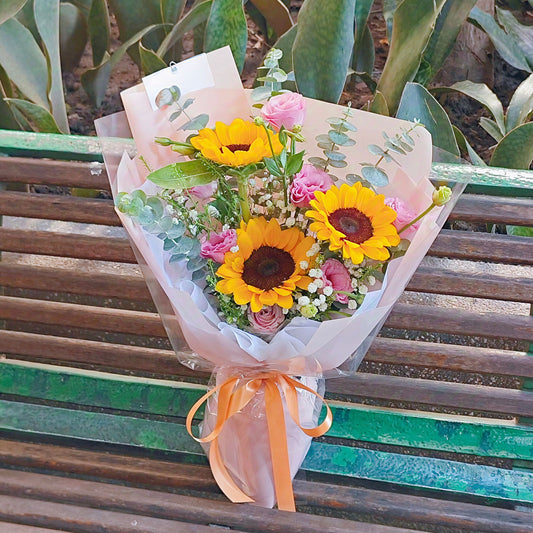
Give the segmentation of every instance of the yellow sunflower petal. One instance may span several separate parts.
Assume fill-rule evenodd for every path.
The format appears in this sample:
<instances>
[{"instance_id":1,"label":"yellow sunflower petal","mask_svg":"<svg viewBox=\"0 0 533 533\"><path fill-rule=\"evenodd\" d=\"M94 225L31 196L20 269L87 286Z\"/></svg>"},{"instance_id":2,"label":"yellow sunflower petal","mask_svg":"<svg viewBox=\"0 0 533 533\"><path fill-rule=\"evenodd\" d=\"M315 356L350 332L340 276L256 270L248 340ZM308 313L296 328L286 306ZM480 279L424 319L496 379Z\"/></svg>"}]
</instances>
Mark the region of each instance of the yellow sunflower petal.
<instances>
[{"instance_id":1,"label":"yellow sunflower petal","mask_svg":"<svg viewBox=\"0 0 533 533\"><path fill-rule=\"evenodd\" d=\"M250 307L253 312L257 312L261 310L263 306L263 305L260 300L260 295L257 294L253 294L250 303Z\"/></svg>"},{"instance_id":2,"label":"yellow sunflower petal","mask_svg":"<svg viewBox=\"0 0 533 533\"><path fill-rule=\"evenodd\" d=\"M261 294L259 295L259 299L262 304L266 306L270 306L274 305L277 301L278 299L278 295L275 291L271 290L269 291L265 291Z\"/></svg>"}]
</instances>

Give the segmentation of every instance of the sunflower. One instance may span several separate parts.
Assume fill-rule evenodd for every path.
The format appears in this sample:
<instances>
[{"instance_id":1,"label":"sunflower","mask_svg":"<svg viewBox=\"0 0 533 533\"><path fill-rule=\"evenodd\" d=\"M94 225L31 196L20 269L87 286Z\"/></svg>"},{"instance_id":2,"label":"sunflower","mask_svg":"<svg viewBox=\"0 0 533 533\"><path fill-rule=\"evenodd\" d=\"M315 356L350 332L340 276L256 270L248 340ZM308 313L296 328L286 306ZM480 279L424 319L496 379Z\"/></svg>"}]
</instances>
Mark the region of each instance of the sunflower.
<instances>
[{"instance_id":1,"label":"sunflower","mask_svg":"<svg viewBox=\"0 0 533 533\"><path fill-rule=\"evenodd\" d=\"M208 159L217 163L234 167L257 163L266 157L272 156L267 133L263 127L258 126L253 122L236 118L229 126L221 122L216 122L215 129L205 128L200 130L198 135L190 139L191 144ZM270 138L275 155L282 151L283 147L277 134L270 133Z\"/></svg>"},{"instance_id":2,"label":"sunflower","mask_svg":"<svg viewBox=\"0 0 533 533\"><path fill-rule=\"evenodd\" d=\"M296 287L306 290L312 279L306 275L314 260L307 253L315 243L314 237L307 237L297 228L282 230L277 220L273 219L268 221L263 217L250 219L247 224L243 222L237 233L238 237L237 241L238 251L226 253L222 264L216 274L222 278L216 285L216 290L224 294L232 294L236 305L250 304L251 310L256 313L264 306L278 305L289 310L293 304L292 294Z\"/></svg>"},{"instance_id":3,"label":"sunflower","mask_svg":"<svg viewBox=\"0 0 533 533\"><path fill-rule=\"evenodd\" d=\"M315 192L315 199L310 202L312 210L307 211L306 215L315 220L310 225L310 230L316 232L318 240L328 240L330 250L334 251L341 250L344 258L350 259L355 264L360 264L366 256L374 260L383 261L390 257L390 253L387 247L399 244L400 238L393 224L397 216L396 212L384 203L385 195L378 195L370 189L362 186L359 182L351 186L344 184L339 188L334 185L325 193L319 191Z\"/></svg>"}]
</instances>

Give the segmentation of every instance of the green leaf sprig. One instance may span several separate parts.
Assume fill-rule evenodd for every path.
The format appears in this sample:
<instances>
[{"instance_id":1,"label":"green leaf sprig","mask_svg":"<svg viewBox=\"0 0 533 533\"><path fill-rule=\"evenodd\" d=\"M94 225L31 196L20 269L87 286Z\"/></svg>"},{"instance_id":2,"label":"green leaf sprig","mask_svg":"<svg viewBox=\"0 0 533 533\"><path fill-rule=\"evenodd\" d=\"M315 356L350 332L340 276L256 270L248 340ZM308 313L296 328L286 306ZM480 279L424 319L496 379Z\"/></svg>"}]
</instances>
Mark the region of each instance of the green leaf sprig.
<instances>
[{"instance_id":1,"label":"green leaf sprig","mask_svg":"<svg viewBox=\"0 0 533 533\"><path fill-rule=\"evenodd\" d=\"M158 108L175 105L173 106L177 109L170 115L169 120L172 122L184 114L188 120L177 129L179 130L192 130L196 131L206 127L209 121L209 115L205 114L200 114L194 117L189 116L186 110L194 102L194 98L189 98L182 104L180 104L181 92L178 86L174 85L170 87L162 89L157 95L155 101Z\"/></svg>"},{"instance_id":2,"label":"green leaf sprig","mask_svg":"<svg viewBox=\"0 0 533 533\"><path fill-rule=\"evenodd\" d=\"M264 84L254 88L251 95L253 100L258 102L288 91L282 90L282 84L287 81L294 81L293 73L286 73L279 65L279 60L283 57L283 52L273 47L266 56L263 66L259 67L260 70L267 70L265 75L256 79ZM253 106L259 108L263 107L263 104L258 103Z\"/></svg>"}]
</instances>

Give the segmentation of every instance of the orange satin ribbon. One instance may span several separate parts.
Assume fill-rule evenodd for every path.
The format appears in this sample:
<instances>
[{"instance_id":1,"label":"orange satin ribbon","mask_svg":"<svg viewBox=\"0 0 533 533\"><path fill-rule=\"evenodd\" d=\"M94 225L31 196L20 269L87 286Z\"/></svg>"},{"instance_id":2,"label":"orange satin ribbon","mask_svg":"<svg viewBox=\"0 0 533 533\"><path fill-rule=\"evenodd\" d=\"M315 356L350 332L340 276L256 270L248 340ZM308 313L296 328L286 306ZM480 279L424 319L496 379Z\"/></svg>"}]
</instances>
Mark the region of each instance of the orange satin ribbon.
<instances>
[{"instance_id":1,"label":"orange satin ribbon","mask_svg":"<svg viewBox=\"0 0 533 533\"><path fill-rule=\"evenodd\" d=\"M241 377L232 377L214 388L197 401L188 413L186 424L189 434L198 442L211 444L209 451L209 460L214 477L221 489L233 503L253 502L254 500L247 495L237 486L224 465L218 445L218 437L226 421L232 416L243 409L263 386L265 387L265 406L276 496L279 510L296 511L291 480L284 411L281 393L283 393L289 414L304 433L311 437L317 437L326 433L332 425L332 413L326 402L327 413L325 420L315 428L305 428L300 425L297 389L307 390L323 401L322 397L310 388L288 376L274 371L247 378ZM200 406L218 391L218 407L215 427L210 434L202 438L195 437L192 433L192 421Z\"/></svg>"}]
</instances>

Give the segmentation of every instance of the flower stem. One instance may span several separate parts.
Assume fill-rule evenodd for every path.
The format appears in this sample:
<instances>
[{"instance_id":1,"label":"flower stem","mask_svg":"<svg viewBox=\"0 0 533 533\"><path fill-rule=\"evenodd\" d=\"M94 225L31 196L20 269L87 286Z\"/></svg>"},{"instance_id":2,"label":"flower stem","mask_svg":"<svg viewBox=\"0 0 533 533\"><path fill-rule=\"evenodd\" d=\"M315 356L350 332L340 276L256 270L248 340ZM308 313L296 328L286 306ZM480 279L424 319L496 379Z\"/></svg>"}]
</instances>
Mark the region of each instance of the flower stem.
<instances>
[{"instance_id":1,"label":"flower stem","mask_svg":"<svg viewBox=\"0 0 533 533\"><path fill-rule=\"evenodd\" d=\"M250 220L251 216L250 208L248 198L248 176L243 176L241 175L238 179L238 185L239 201L241 209L242 218L246 223Z\"/></svg>"},{"instance_id":2,"label":"flower stem","mask_svg":"<svg viewBox=\"0 0 533 533\"><path fill-rule=\"evenodd\" d=\"M402 233L429 213L436 205L435 203L432 203L429 207L414 219L412 221L405 225L399 230L398 229L398 234Z\"/></svg>"}]
</instances>

